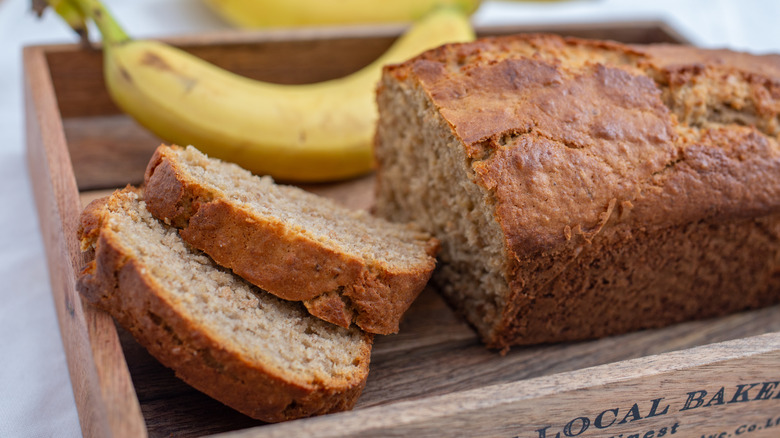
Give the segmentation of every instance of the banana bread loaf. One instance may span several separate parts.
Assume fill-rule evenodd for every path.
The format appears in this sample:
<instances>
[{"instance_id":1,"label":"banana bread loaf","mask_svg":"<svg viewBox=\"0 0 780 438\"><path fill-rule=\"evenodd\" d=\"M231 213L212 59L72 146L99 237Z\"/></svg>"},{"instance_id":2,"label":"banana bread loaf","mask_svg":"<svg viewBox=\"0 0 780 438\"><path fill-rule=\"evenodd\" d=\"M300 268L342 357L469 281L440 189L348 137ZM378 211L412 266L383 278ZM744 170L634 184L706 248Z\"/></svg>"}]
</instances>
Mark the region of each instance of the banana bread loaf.
<instances>
[{"instance_id":1,"label":"banana bread loaf","mask_svg":"<svg viewBox=\"0 0 780 438\"><path fill-rule=\"evenodd\" d=\"M217 263L230 269L250 282L283 299L302 301L311 314L338 325L348 327L353 323L369 333L386 334L397 332L402 315L426 285L434 268L438 241L422 231L376 218L364 211L349 210L328 199L308 193L296 187L277 185L268 177L260 178L234 164L211 159L192 147L182 148L162 145L156 151L148 166L145 177L145 197L150 212L157 218L182 229L180 233L184 240L211 256Z\"/></svg>"},{"instance_id":2,"label":"banana bread loaf","mask_svg":"<svg viewBox=\"0 0 780 438\"><path fill-rule=\"evenodd\" d=\"M376 214L395 221L415 221L441 240L442 248L434 280L447 300L467 318L490 347L586 339L762 306L780 302L780 58L670 45L633 46L544 35L528 35L479 40L473 43L448 45L425 53L402 64L386 67L378 90L379 118L375 151L378 164Z\"/></svg>"},{"instance_id":3,"label":"banana bread loaf","mask_svg":"<svg viewBox=\"0 0 780 438\"><path fill-rule=\"evenodd\" d=\"M86 266L77 283L78 290L87 300L107 311L164 365L173 369L180 378L197 389L249 416L271 422L351 409L366 384L372 337L355 328L344 329L310 316L300 303L283 301L249 284L215 264L210 259L181 240L177 231L153 218L136 191L129 188L115 193L109 198L93 201L84 211L79 232L83 250L94 250L94 259Z\"/></svg>"}]
</instances>

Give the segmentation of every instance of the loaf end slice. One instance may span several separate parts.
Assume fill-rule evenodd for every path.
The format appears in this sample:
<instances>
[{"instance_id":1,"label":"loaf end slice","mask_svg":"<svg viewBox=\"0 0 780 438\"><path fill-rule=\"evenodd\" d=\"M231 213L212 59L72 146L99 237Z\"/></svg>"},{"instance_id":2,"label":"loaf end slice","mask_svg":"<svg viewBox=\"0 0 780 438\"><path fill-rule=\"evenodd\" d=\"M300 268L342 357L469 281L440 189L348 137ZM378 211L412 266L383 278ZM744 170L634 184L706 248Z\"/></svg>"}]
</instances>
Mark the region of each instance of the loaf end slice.
<instances>
[{"instance_id":1,"label":"loaf end slice","mask_svg":"<svg viewBox=\"0 0 780 438\"><path fill-rule=\"evenodd\" d=\"M149 210L156 217L178 228L183 239L208 254L218 263L265 290L286 300L302 301L311 314L343 327L348 327L353 323L369 333L386 334L397 332L401 317L426 284L434 268L438 241L418 229L376 218L366 212L348 210L332 201L289 186L277 185L268 177L257 177L236 165L207 157L196 149L162 145L158 148L148 166L145 177L145 195Z\"/></svg>"},{"instance_id":2,"label":"loaf end slice","mask_svg":"<svg viewBox=\"0 0 780 438\"><path fill-rule=\"evenodd\" d=\"M94 258L83 270L77 282L78 291L90 302L109 313L164 365L174 370L178 377L202 392L251 417L269 422L275 422L351 409L362 391L368 374L372 337L356 329L343 329L308 315L299 303L283 301L249 284L215 264L207 257L181 240L176 229L166 226L150 215L140 194L131 187L94 201L83 211L79 233L83 250L94 250Z\"/></svg>"}]
</instances>

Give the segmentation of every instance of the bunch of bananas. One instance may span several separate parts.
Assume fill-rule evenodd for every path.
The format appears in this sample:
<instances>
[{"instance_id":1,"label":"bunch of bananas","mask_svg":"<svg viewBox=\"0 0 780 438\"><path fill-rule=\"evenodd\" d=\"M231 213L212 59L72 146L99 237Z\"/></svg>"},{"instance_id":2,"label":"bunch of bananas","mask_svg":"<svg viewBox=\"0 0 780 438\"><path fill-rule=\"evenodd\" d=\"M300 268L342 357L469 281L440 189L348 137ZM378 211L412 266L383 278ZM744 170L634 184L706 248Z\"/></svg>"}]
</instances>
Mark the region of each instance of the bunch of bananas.
<instances>
[{"instance_id":1,"label":"bunch of bananas","mask_svg":"<svg viewBox=\"0 0 780 438\"><path fill-rule=\"evenodd\" d=\"M444 6L456 7L469 14L475 11L480 4L480 0L306 0L203 0L211 9L228 22L239 27L252 28L304 26L363 23L396 22L414 21L419 19L437 7Z\"/></svg>"},{"instance_id":2,"label":"bunch of bananas","mask_svg":"<svg viewBox=\"0 0 780 438\"><path fill-rule=\"evenodd\" d=\"M284 181L311 182L332 181L361 175L372 169L371 145L377 114L374 93L383 65L403 61L423 51L445 43L472 40L474 35L466 14L457 8L439 8L420 19L381 57L361 70L343 78L313 84L285 85L256 81L231 73L171 46L159 42L130 39L99 0L48 0L49 4L77 30L84 30L84 21L92 20L102 34L104 55L104 74L108 90L114 101L121 109L164 140L183 145L193 145L209 155L239 164L257 174L267 174Z\"/></svg>"}]
</instances>

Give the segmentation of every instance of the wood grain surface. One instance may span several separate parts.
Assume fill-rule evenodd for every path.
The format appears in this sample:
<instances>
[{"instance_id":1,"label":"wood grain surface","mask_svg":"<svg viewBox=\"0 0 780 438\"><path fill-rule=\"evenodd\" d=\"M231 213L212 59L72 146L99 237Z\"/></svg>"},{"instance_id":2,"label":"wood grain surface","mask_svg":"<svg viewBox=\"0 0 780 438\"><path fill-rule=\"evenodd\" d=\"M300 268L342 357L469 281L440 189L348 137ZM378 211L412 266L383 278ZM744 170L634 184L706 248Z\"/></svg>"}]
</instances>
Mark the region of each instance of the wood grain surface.
<instances>
[{"instance_id":1,"label":"wood grain surface","mask_svg":"<svg viewBox=\"0 0 780 438\"><path fill-rule=\"evenodd\" d=\"M376 337L368 383L355 411L269 426L242 415L187 386L157 362L106 315L81 302L74 288L75 276L85 262L76 240L77 219L82 205L128 183L140 183L147 161L160 141L115 109L103 87L99 52L71 46L29 47L25 52L28 157L46 248L57 312L84 436L199 436L221 433L236 436L405 436L608 437L715 436L780 437L780 405L780 306L586 342L514 348L505 355L484 348L471 328L456 316L433 289L426 289L404 318L398 335ZM390 44L397 29L382 28L366 33L365 29L232 34L176 40L197 55L251 77L306 82L337 76L363 66ZM676 40L664 27L644 22L538 30L638 43ZM333 198L351 208L370 209L373 201L373 175L341 184L306 185L304 189ZM517 28L492 29L482 34L513 33ZM321 70L301 67L312 62L326 64ZM766 426L777 419L778 427Z\"/></svg>"},{"instance_id":2,"label":"wood grain surface","mask_svg":"<svg viewBox=\"0 0 780 438\"><path fill-rule=\"evenodd\" d=\"M54 301L82 429L85 436L137 437L146 435L146 429L118 337L109 316L83 303L75 290L76 274L85 261L79 247L76 234L81 205L61 122L56 109L56 101L43 51L35 48L26 48L24 52L26 129L28 164L45 246Z\"/></svg>"}]
</instances>

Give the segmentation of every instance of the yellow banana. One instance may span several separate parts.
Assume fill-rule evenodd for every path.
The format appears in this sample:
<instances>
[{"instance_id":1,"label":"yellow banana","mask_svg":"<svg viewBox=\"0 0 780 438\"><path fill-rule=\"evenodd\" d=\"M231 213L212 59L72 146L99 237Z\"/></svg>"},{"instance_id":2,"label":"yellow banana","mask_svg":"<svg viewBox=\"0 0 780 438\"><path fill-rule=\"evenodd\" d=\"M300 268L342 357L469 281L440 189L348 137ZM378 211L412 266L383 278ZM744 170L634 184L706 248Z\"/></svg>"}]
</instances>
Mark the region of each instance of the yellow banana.
<instances>
[{"instance_id":1,"label":"yellow banana","mask_svg":"<svg viewBox=\"0 0 780 438\"><path fill-rule=\"evenodd\" d=\"M438 6L445 5L458 7L469 15L479 7L480 0L270 0L203 0L206 4L220 16L233 25L249 28L268 27L280 27L387 22L407 22L419 19Z\"/></svg>"},{"instance_id":2,"label":"yellow banana","mask_svg":"<svg viewBox=\"0 0 780 438\"><path fill-rule=\"evenodd\" d=\"M472 40L475 36L466 16L458 10L449 8L438 9L415 24L382 56L367 67L346 77L314 84L284 85L256 81L230 73L176 48L158 42L129 39L98 0L73 0L85 15L95 21L103 36L104 46L104 73L108 89L116 104L140 123L165 140L182 145L192 144L209 155L237 163L257 174L270 174L278 180L308 182L337 180L357 176L371 170L372 162L371 146L377 114L374 93L383 65L402 61L427 49L449 42Z\"/></svg>"}]
</instances>

